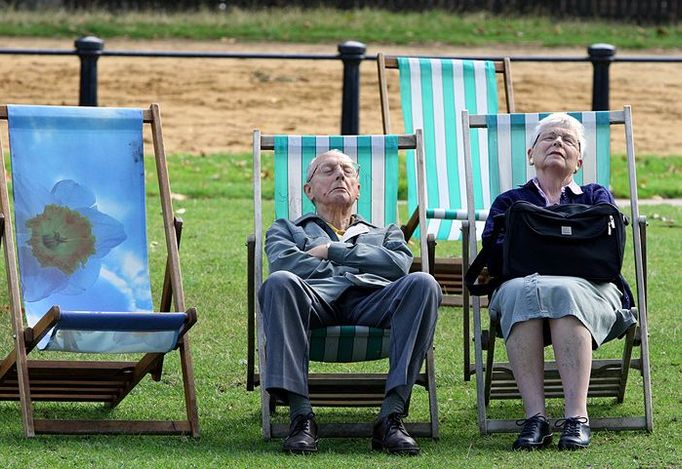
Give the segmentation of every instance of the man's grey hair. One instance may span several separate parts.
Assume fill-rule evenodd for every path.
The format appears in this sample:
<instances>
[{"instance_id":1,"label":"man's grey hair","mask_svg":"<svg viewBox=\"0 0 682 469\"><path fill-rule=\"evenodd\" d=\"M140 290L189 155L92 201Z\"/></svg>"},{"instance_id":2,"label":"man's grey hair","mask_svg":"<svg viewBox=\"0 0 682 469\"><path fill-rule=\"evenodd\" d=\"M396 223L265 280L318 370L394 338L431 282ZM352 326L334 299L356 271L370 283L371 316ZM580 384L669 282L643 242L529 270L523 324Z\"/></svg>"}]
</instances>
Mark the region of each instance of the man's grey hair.
<instances>
[{"instance_id":1,"label":"man's grey hair","mask_svg":"<svg viewBox=\"0 0 682 469\"><path fill-rule=\"evenodd\" d=\"M331 149L323 153L319 154L308 163L306 181L310 181L314 171L318 165L320 159L324 157L331 156L338 156L342 158L348 159L351 163L354 163L351 157L341 151L337 149Z\"/></svg>"},{"instance_id":2,"label":"man's grey hair","mask_svg":"<svg viewBox=\"0 0 682 469\"><path fill-rule=\"evenodd\" d=\"M578 138L580 149L580 157L582 158L586 146L585 132L583 124L575 118L566 113L561 112L557 113L552 113L539 121L536 127L533 135L531 147L534 147L540 135L545 131L549 129L558 127L570 130L574 132Z\"/></svg>"}]
</instances>

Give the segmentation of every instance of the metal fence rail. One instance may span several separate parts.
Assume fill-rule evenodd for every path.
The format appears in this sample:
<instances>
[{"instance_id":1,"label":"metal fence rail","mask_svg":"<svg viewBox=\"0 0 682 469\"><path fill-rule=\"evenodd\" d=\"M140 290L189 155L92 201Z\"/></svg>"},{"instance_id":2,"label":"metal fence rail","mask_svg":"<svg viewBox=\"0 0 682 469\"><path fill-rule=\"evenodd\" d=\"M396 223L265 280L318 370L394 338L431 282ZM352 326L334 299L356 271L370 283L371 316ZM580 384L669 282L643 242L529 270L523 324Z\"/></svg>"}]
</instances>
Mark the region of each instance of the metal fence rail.
<instances>
[{"instance_id":1,"label":"metal fence rail","mask_svg":"<svg viewBox=\"0 0 682 469\"><path fill-rule=\"evenodd\" d=\"M299 54L189 51L106 50L102 39L90 35L74 40L75 49L20 49L14 48L0 49L0 55L30 55L61 56L72 55L80 58L79 106L97 106L98 102L97 94L98 84L97 64L100 57L180 58L195 59L260 59L283 60L340 60L343 64L343 87L341 107L341 134L357 134L359 130L360 86L360 66L363 61L375 61L377 56L365 54L366 46L360 42L348 41L337 45L337 54ZM588 47L586 56L509 56L512 62L590 62L593 67L592 110L609 110L609 100L610 86L609 71L611 63L618 62L647 63L682 63L682 56L670 56L662 57L650 56L620 57L616 55L616 47L609 44L594 44ZM457 56L463 58L485 60L501 60L503 56Z\"/></svg>"}]
</instances>

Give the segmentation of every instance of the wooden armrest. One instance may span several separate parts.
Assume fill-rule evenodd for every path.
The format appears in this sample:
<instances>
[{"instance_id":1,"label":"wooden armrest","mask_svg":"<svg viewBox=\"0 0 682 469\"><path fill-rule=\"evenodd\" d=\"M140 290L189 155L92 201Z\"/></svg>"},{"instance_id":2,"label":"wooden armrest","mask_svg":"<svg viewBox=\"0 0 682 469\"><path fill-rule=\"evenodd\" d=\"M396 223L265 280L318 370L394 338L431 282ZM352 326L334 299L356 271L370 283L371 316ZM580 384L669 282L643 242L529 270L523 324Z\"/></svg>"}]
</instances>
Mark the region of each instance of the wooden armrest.
<instances>
[{"instance_id":1,"label":"wooden armrest","mask_svg":"<svg viewBox=\"0 0 682 469\"><path fill-rule=\"evenodd\" d=\"M408 241L410 240L419 223L419 218L418 207L415 209L407 223L400 228L403 232L405 240Z\"/></svg>"},{"instance_id":2,"label":"wooden armrest","mask_svg":"<svg viewBox=\"0 0 682 469\"><path fill-rule=\"evenodd\" d=\"M180 331L178 339L178 345L181 339L198 320L196 308L191 307L184 312L187 316L185 321L183 329Z\"/></svg>"},{"instance_id":3,"label":"wooden armrest","mask_svg":"<svg viewBox=\"0 0 682 469\"><path fill-rule=\"evenodd\" d=\"M59 320L60 316L60 308L57 306L52 306L44 316L38 321L34 327L28 327L24 329L24 338L26 350L28 354L40 341L56 324Z\"/></svg>"}]
</instances>

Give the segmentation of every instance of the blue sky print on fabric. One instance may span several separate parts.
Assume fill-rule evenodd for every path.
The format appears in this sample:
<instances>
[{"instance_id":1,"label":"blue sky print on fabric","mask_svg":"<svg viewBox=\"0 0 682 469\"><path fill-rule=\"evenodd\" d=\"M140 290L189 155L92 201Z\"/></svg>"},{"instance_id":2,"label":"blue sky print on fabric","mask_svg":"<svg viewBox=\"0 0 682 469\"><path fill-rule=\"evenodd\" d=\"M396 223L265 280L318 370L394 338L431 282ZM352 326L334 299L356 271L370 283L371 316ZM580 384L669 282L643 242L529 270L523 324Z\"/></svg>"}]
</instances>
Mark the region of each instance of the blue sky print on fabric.
<instances>
[{"instance_id":1,"label":"blue sky print on fabric","mask_svg":"<svg viewBox=\"0 0 682 469\"><path fill-rule=\"evenodd\" d=\"M37 106L10 106L8 110L10 131L10 147L16 220L15 225L24 306L29 325L33 325L55 304L64 310L81 311L151 311L152 305L148 268L141 110Z\"/></svg>"}]
</instances>

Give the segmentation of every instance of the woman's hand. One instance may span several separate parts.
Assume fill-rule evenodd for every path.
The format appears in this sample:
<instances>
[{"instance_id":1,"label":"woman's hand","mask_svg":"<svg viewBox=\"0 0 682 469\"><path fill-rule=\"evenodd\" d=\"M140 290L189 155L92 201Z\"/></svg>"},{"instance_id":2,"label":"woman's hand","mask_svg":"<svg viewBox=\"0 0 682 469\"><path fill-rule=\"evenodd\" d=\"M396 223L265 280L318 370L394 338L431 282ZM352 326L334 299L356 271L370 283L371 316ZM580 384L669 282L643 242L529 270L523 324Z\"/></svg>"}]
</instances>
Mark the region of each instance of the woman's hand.
<instances>
[{"instance_id":1,"label":"woman's hand","mask_svg":"<svg viewBox=\"0 0 682 469\"><path fill-rule=\"evenodd\" d=\"M477 280L478 284L482 285L487 284L490 278L490 276L487 267L484 267L481 271L479 275Z\"/></svg>"}]
</instances>

